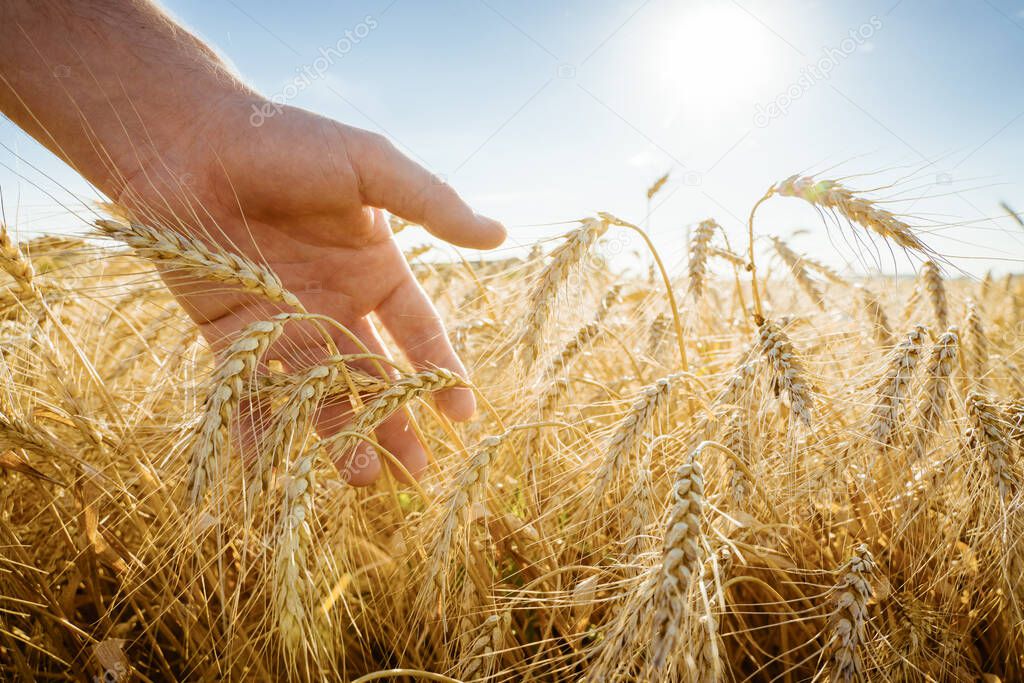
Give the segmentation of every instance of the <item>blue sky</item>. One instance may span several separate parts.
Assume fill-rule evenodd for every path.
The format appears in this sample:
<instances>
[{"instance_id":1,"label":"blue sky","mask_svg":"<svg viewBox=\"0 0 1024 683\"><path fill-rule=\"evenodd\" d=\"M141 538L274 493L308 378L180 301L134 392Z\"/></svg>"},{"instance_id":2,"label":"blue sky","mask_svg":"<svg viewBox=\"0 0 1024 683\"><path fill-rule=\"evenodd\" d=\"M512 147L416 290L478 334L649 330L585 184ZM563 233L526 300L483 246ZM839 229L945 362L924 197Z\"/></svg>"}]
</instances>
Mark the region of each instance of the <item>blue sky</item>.
<instances>
[{"instance_id":1,"label":"blue sky","mask_svg":"<svg viewBox=\"0 0 1024 683\"><path fill-rule=\"evenodd\" d=\"M1024 2L1009 0L892 0L855 2L739 0L572 0L517 2L501 0L294 2L167 0L166 9L215 46L246 80L265 94L390 136L404 150L450 182L479 209L510 225L509 250L564 231L565 225L551 225L603 209L647 224L670 263L681 263L686 226L712 215L739 241L747 211L770 183L801 171L848 177L856 187L892 186L879 194L904 201L892 206L916 216L932 243L968 272L1017 270L1024 255L1024 233L998 207L1002 199L1024 211L1024 97L1019 66L1024 63ZM18 230L82 229L67 211L90 197L87 187L6 121L0 124L0 142L51 176L51 181L21 163L13 152L0 148L0 184L10 219L12 202L18 206ZM891 270L906 263L853 252L835 231L826 231L816 214L796 200L775 199L759 215L759 229L783 235L809 228L792 240L795 247L837 264ZM672 178L648 214L644 191L653 179L671 169ZM635 246L627 241L612 248L627 253ZM327 65L321 54L333 46L336 51ZM420 233L402 237L413 242L428 239ZM54 194L59 204L32 185Z\"/></svg>"}]
</instances>

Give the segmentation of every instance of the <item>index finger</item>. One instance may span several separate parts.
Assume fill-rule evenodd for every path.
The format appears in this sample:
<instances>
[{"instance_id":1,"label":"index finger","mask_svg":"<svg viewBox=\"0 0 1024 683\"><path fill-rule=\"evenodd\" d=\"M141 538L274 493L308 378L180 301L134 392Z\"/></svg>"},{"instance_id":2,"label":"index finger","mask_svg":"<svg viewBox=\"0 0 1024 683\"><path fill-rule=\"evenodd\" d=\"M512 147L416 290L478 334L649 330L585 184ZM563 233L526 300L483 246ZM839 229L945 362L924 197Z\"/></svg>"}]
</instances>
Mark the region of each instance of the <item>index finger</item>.
<instances>
[{"instance_id":1,"label":"index finger","mask_svg":"<svg viewBox=\"0 0 1024 683\"><path fill-rule=\"evenodd\" d=\"M376 314L410 362L417 368L438 367L448 369L464 378L469 378L466 369L452 347L436 310L409 270L401 283L377 309ZM471 389L461 387L440 391L436 396L438 408L450 418L457 421L465 421L472 417L477 406Z\"/></svg>"},{"instance_id":2,"label":"index finger","mask_svg":"<svg viewBox=\"0 0 1024 683\"><path fill-rule=\"evenodd\" d=\"M475 213L448 184L403 154L384 137L370 133L361 132L355 136L351 159L359 180L363 200L369 205L386 209L405 219L422 225L434 235L454 245L479 249L490 249L498 246L504 241L506 233L504 226L499 222Z\"/></svg>"}]
</instances>

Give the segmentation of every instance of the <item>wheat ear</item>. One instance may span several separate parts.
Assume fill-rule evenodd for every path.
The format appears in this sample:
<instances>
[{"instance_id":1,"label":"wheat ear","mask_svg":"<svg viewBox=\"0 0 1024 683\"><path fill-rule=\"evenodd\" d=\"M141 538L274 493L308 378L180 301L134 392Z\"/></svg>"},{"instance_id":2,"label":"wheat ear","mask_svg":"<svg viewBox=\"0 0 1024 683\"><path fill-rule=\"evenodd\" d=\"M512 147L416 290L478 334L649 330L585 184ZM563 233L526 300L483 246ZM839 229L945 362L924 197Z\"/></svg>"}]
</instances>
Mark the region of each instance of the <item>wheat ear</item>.
<instances>
[{"instance_id":1,"label":"wheat ear","mask_svg":"<svg viewBox=\"0 0 1024 683\"><path fill-rule=\"evenodd\" d=\"M573 269L586 255L595 242L607 231L608 225L606 221L595 218L583 219L581 227L567 234L563 243L550 254L551 260L542 272L529 298L527 314L521 323L517 338L518 350L524 369L529 371L537 357L540 348L543 344L543 336L553 313L554 305L561 287L565 283Z\"/></svg>"},{"instance_id":2,"label":"wheat ear","mask_svg":"<svg viewBox=\"0 0 1024 683\"><path fill-rule=\"evenodd\" d=\"M862 648L867 639L867 624L869 620L868 602L875 596L872 582L876 566L867 544L860 544L843 569L843 576L832 591L837 606L831 617L828 664L830 681L846 683L863 680L863 669Z\"/></svg>"},{"instance_id":3,"label":"wheat ear","mask_svg":"<svg viewBox=\"0 0 1024 683\"><path fill-rule=\"evenodd\" d=\"M875 399L868 418L867 433L874 442L881 446L891 444L896 427L903 414L916 367L922 355L927 331L923 326L917 325L910 331L905 339L892 351L884 375L876 382Z\"/></svg>"},{"instance_id":4,"label":"wheat ear","mask_svg":"<svg viewBox=\"0 0 1024 683\"><path fill-rule=\"evenodd\" d=\"M599 334L601 329L599 324L594 321L581 327L570 341L566 344L558 355L549 364L544 373L544 377L551 378L559 376L567 370L574 360Z\"/></svg>"},{"instance_id":5,"label":"wheat ear","mask_svg":"<svg viewBox=\"0 0 1024 683\"><path fill-rule=\"evenodd\" d=\"M877 295L866 287L858 286L861 297L863 308L870 322L874 337L879 346L887 347L893 343L893 333L885 309Z\"/></svg>"},{"instance_id":6,"label":"wheat ear","mask_svg":"<svg viewBox=\"0 0 1024 683\"><path fill-rule=\"evenodd\" d=\"M11 238L6 225L0 222L0 267L13 278L23 294L32 296L35 292L34 282L35 272L32 264L23 254L20 248Z\"/></svg>"},{"instance_id":7,"label":"wheat ear","mask_svg":"<svg viewBox=\"0 0 1024 683\"><path fill-rule=\"evenodd\" d=\"M916 461L923 457L943 422L948 402L950 379L957 358L959 342L955 327L942 334L933 346L925 371L925 380L919 396L908 448L912 460Z\"/></svg>"},{"instance_id":8,"label":"wheat ear","mask_svg":"<svg viewBox=\"0 0 1024 683\"><path fill-rule=\"evenodd\" d=\"M299 652L306 641L306 628L311 620L306 608L307 595L304 589L310 585L308 554L312 536L309 519L312 514L312 491L315 481L313 470L313 454L309 453L298 458L290 469L289 478L282 503L274 570L274 600L281 637L287 649L293 653Z\"/></svg>"},{"instance_id":9,"label":"wheat ear","mask_svg":"<svg viewBox=\"0 0 1024 683\"><path fill-rule=\"evenodd\" d=\"M909 225L892 213L879 207L875 202L857 195L834 180L822 180L794 175L774 186L770 192L785 196L801 198L814 205L834 211L851 221L871 230L905 248L923 253L929 253L929 249L917 236Z\"/></svg>"},{"instance_id":10,"label":"wheat ear","mask_svg":"<svg viewBox=\"0 0 1024 683\"><path fill-rule=\"evenodd\" d=\"M708 246L708 256L719 258L739 268L744 268L748 262L743 257L728 249L712 246Z\"/></svg>"},{"instance_id":11,"label":"wheat ear","mask_svg":"<svg viewBox=\"0 0 1024 683\"><path fill-rule=\"evenodd\" d=\"M430 550L431 564L434 569L432 580L424 585L423 603L431 606L436 595L444 596L447 588L448 576L446 569L449 565L455 534L460 525L468 522L472 505L482 499L486 488L490 466L497 455L499 449L509 433L487 437L480 442L472 456L455 478L454 482L441 503L441 519Z\"/></svg>"},{"instance_id":12,"label":"wheat ear","mask_svg":"<svg viewBox=\"0 0 1024 683\"><path fill-rule=\"evenodd\" d=\"M803 263L806 267L822 276L830 282L834 284L846 287L851 286L851 283L834 269L824 263L806 255L801 253L800 257Z\"/></svg>"},{"instance_id":13,"label":"wheat ear","mask_svg":"<svg viewBox=\"0 0 1024 683\"><path fill-rule=\"evenodd\" d=\"M708 219L699 223L693 234L689 247L688 282L688 293L696 300L702 296L705 284L710 241L716 230L721 229L713 219Z\"/></svg>"},{"instance_id":14,"label":"wheat ear","mask_svg":"<svg viewBox=\"0 0 1024 683\"><path fill-rule=\"evenodd\" d=\"M507 610L499 614L492 614L485 619L476 636L470 640L461 655L462 664L459 678L466 681L475 680L489 680L493 673L495 665L504 646L505 635L511 624L511 614Z\"/></svg>"},{"instance_id":15,"label":"wheat ear","mask_svg":"<svg viewBox=\"0 0 1024 683\"><path fill-rule=\"evenodd\" d=\"M296 436L309 429L314 414L327 392L337 378L339 370L337 363L326 363L314 366L300 376L298 383L276 416L274 429L267 445L262 449L254 470L249 478L246 494L247 510L252 511L256 496L269 490L270 478L273 468L279 467L289 451L297 447L301 448L302 444L296 444Z\"/></svg>"},{"instance_id":16,"label":"wheat ear","mask_svg":"<svg viewBox=\"0 0 1024 683\"><path fill-rule=\"evenodd\" d=\"M455 387L466 386L465 380L449 370L436 368L402 376L394 381L359 413L350 429L346 430L361 435L369 435L389 417L404 406L422 395ZM322 443L325 447L329 442L335 452L344 454L350 452L360 440L359 436L344 433L335 437L331 437Z\"/></svg>"},{"instance_id":17,"label":"wheat ear","mask_svg":"<svg viewBox=\"0 0 1024 683\"><path fill-rule=\"evenodd\" d=\"M608 289L600 301L592 322L599 325L606 319L613 306L623 300L621 295L623 287L621 284L615 284Z\"/></svg>"},{"instance_id":18,"label":"wheat ear","mask_svg":"<svg viewBox=\"0 0 1024 683\"><path fill-rule=\"evenodd\" d=\"M794 279L804 292L818 308L825 311L824 296L815 280L811 277L806 268L804 259L779 238L772 236L771 239L775 250L789 269Z\"/></svg>"},{"instance_id":19,"label":"wheat ear","mask_svg":"<svg viewBox=\"0 0 1024 683\"><path fill-rule=\"evenodd\" d=\"M632 485L622 501L621 510L623 521L621 533L624 539L622 554L629 559L644 550L647 539L647 532L652 521L654 489L653 483L652 462L656 459L660 461L664 456L664 447L667 437L659 437L651 441L637 465Z\"/></svg>"},{"instance_id":20,"label":"wheat ear","mask_svg":"<svg viewBox=\"0 0 1024 683\"><path fill-rule=\"evenodd\" d=\"M211 249L199 240L179 234L171 230L161 230L133 222L127 224L111 220L98 220L96 225L102 235L121 241L133 248L138 255L174 268L186 269L201 277L237 286L245 291L285 305L300 311L304 310L297 297L285 288L278 277L271 270L235 253Z\"/></svg>"},{"instance_id":21,"label":"wheat ear","mask_svg":"<svg viewBox=\"0 0 1024 683\"><path fill-rule=\"evenodd\" d=\"M702 520L705 502L703 472L697 456L700 450L699 446L686 462L676 472L672 490L672 505L667 522L657 583L653 603L652 639L650 644L651 668L656 672L661 671L674 652L682 629L692 582L700 572L703 554L703 540Z\"/></svg>"},{"instance_id":22,"label":"wheat ear","mask_svg":"<svg viewBox=\"0 0 1024 683\"><path fill-rule=\"evenodd\" d=\"M963 346L965 359L970 378L979 386L984 386L984 378L988 368L989 357L988 342L979 308L975 301L969 300L966 304L966 310L963 328L964 332Z\"/></svg>"},{"instance_id":23,"label":"wheat ear","mask_svg":"<svg viewBox=\"0 0 1024 683\"><path fill-rule=\"evenodd\" d=\"M261 358L268 348L282 333L285 322L291 318L291 314L282 314L270 320L255 322L246 327L228 349L215 373L205 402L202 416L195 430L196 436L193 446L189 477L190 502L195 506L202 499L209 485L211 459L228 457L226 435L231 418L243 393L245 384L253 375Z\"/></svg>"},{"instance_id":24,"label":"wheat ear","mask_svg":"<svg viewBox=\"0 0 1024 683\"><path fill-rule=\"evenodd\" d=\"M934 261L928 260L922 266L920 275L922 286L931 303L933 313L938 329L946 329L949 317L946 290L940 270Z\"/></svg>"},{"instance_id":25,"label":"wheat ear","mask_svg":"<svg viewBox=\"0 0 1024 683\"><path fill-rule=\"evenodd\" d=\"M750 450L750 432L745 409L739 408L733 410L723 430L722 445L731 451L742 461L746 464L751 463ZM729 479L729 493L731 502L736 509L745 509L747 498L753 487L753 483L748 478L744 471L740 468L730 459L728 463Z\"/></svg>"},{"instance_id":26,"label":"wheat ear","mask_svg":"<svg viewBox=\"0 0 1024 683\"><path fill-rule=\"evenodd\" d=\"M645 388L622 419L618 423L606 446L606 451L600 467L592 482L592 491L595 502L601 501L611 484L620 477L625 466L634 455L643 434L668 402L673 376L659 380ZM590 509L595 515L599 510L599 505Z\"/></svg>"},{"instance_id":27,"label":"wheat ear","mask_svg":"<svg viewBox=\"0 0 1024 683\"><path fill-rule=\"evenodd\" d=\"M813 406L813 397L802 365L788 336L777 322L765 318L759 326L759 349L768 362L771 373L771 385L775 394L784 391L789 399L790 409L804 424L811 426L811 413Z\"/></svg>"},{"instance_id":28,"label":"wheat ear","mask_svg":"<svg viewBox=\"0 0 1024 683\"><path fill-rule=\"evenodd\" d=\"M651 322L648 334L647 353L648 357L655 362L660 363L660 353L665 341L670 333L672 323L669 317L664 314L659 313Z\"/></svg>"},{"instance_id":29,"label":"wheat ear","mask_svg":"<svg viewBox=\"0 0 1024 683\"><path fill-rule=\"evenodd\" d=\"M972 392L966 400L967 412L972 422L980 451L988 465L994 486L1003 501L1009 502L1016 489L1011 469L1013 447L1011 437L1012 426L1008 417L998 405L980 393Z\"/></svg>"}]
</instances>

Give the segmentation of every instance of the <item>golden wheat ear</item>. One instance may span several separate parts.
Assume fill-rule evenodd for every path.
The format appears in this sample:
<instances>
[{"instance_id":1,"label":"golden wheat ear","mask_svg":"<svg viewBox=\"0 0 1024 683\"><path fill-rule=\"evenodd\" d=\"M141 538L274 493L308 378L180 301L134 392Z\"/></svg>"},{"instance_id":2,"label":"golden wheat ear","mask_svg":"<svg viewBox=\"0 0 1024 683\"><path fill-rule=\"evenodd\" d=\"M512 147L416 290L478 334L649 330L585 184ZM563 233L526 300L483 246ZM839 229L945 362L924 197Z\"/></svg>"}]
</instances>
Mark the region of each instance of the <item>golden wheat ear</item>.
<instances>
[{"instance_id":1,"label":"golden wheat ear","mask_svg":"<svg viewBox=\"0 0 1024 683\"><path fill-rule=\"evenodd\" d=\"M194 237L186 236L174 231L154 228L135 222L126 223L113 220L99 220L95 224L99 235L123 242L130 247L141 257L157 262L172 272L181 271L188 277L217 281L237 287L242 291L285 305L298 311L305 311L297 297L285 288L278 277L269 268L259 265L236 253L214 249Z\"/></svg>"},{"instance_id":2,"label":"golden wheat ear","mask_svg":"<svg viewBox=\"0 0 1024 683\"><path fill-rule=\"evenodd\" d=\"M813 205L836 212L850 221L866 228L906 249L926 255L931 251L920 239L909 224L871 200L858 195L835 180L816 180L810 177L792 176L775 185L770 191L781 196L799 198Z\"/></svg>"},{"instance_id":3,"label":"golden wheat ear","mask_svg":"<svg viewBox=\"0 0 1024 683\"><path fill-rule=\"evenodd\" d=\"M554 312L554 304L561 288L595 243L608 230L608 222L595 218L583 219L581 227L567 234L563 242L550 255L550 261L541 273L528 300L527 311L520 324L517 336L517 352L524 370L529 373L545 341L544 336Z\"/></svg>"}]
</instances>

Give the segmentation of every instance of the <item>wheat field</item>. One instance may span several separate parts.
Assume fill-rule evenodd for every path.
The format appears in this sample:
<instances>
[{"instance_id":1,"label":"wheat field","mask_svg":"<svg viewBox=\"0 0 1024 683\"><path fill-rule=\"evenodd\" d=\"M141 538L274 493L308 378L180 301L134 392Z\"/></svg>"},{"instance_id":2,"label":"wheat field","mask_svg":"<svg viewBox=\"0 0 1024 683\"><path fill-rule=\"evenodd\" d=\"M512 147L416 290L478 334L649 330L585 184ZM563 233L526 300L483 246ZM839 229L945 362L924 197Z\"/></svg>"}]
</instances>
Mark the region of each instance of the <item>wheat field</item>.
<instances>
[{"instance_id":1,"label":"wheat field","mask_svg":"<svg viewBox=\"0 0 1024 683\"><path fill-rule=\"evenodd\" d=\"M0 375L0 678L8 680L855 681L1013 681L1024 676L1021 449L1024 445L1023 278L962 278L906 220L840 183L793 177L774 185L759 203L805 200L821 214L821 230L841 230L917 268L916 279L837 271L800 253L752 213L739 246L711 218L695 225L686 266L673 273L651 248L643 257L651 272L632 275L595 256L609 235L644 231L608 213L585 218L522 258L471 261L432 258L430 246L406 252L423 287L438 304L471 377L401 366L389 381L354 369L328 340L336 322L304 311L271 271L168 226L142 225L115 214L84 238L44 237L17 243L5 229L0 247ZM282 313L249 326L216 358L157 274L160 268L277 302ZM390 472L375 487L349 487L331 456L370 443L374 428L396 411L410 411L431 461L419 483ZM323 337L327 353L287 372L268 350L288 327L300 325ZM430 391L471 385L480 407L476 420L455 426L431 406ZM315 415L328 402L352 403L355 417L330 438L315 433Z\"/></svg>"}]
</instances>

